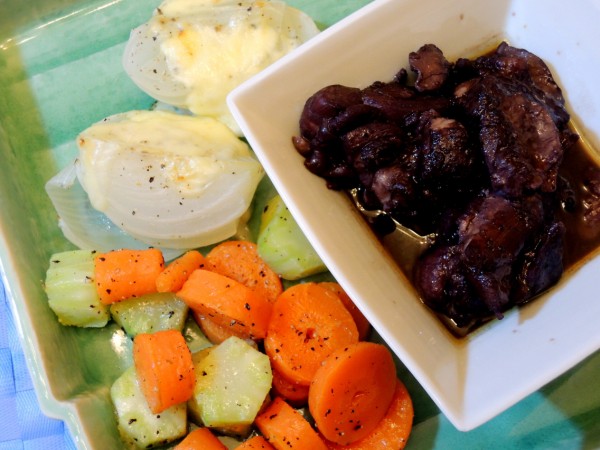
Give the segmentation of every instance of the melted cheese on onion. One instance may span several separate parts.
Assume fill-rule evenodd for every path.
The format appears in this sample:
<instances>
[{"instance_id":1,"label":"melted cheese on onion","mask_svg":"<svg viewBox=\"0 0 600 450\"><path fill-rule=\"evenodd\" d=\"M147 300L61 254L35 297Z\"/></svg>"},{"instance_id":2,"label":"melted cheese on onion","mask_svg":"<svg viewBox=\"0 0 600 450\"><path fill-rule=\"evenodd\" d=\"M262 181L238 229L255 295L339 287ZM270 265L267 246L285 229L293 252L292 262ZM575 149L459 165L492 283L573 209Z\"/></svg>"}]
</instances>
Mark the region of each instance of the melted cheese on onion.
<instances>
[{"instance_id":1,"label":"melted cheese on onion","mask_svg":"<svg viewBox=\"0 0 600 450\"><path fill-rule=\"evenodd\" d=\"M215 117L223 122L239 135L240 131L226 105L226 97L231 90L316 34L318 30L312 19L300 11L288 6L282 1L178 0L165 0L147 23L133 30L124 55L124 65L127 72L139 87L157 99L181 108L186 108L198 115Z\"/></svg>"}]
</instances>

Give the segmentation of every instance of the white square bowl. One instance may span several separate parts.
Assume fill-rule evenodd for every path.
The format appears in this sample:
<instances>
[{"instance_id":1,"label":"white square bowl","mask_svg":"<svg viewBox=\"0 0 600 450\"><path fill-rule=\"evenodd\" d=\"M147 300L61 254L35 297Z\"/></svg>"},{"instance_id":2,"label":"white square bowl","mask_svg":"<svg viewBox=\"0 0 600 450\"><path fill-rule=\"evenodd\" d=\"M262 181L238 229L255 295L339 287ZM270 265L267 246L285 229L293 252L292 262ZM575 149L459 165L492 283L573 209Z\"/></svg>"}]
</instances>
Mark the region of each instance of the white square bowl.
<instances>
[{"instance_id":1,"label":"white square bowl","mask_svg":"<svg viewBox=\"0 0 600 450\"><path fill-rule=\"evenodd\" d=\"M427 43L435 43L451 61L460 56L474 57L503 40L535 53L547 62L562 88L575 124L592 147L600 148L600 90L596 79L600 66L597 44L600 40L600 8L597 1L583 0L566 4L560 0L500 0L492 2L469 0L442 2L435 0L377 0L338 23L235 90L228 99L230 108L280 194L331 272L355 300L376 329L458 430L467 431L479 426L536 390L600 348L600 303L597 292L597 275L600 271L600 257L591 258L574 273L565 274L559 285L527 306L513 310L502 320L493 322L464 339L455 339L420 302L413 289L344 194L328 190L323 180L307 172L290 139L298 133L298 120L306 99L320 88L330 84L364 87L377 80L389 81L399 69L406 66L408 53Z\"/></svg>"}]
</instances>

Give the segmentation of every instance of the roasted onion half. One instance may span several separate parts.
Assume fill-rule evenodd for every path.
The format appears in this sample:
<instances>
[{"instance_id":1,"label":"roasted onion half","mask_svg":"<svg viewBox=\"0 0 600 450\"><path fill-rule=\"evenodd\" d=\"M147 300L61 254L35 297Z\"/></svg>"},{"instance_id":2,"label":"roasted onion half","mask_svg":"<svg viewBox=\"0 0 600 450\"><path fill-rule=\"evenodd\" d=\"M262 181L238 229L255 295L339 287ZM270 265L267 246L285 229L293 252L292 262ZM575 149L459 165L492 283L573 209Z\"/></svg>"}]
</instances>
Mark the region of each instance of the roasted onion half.
<instances>
[{"instance_id":1,"label":"roasted onion half","mask_svg":"<svg viewBox=\"0 0 600 450\"><path fill-rule=\"evenodd\" d=\"M245 223L255 190L265 171L251 153L251 149L224 125L215 119L189 116L163 111L133 111L115 115L93 125L81 133L78 138L79 155L71 168L67 168L48 183L46 188L59 214L65 236L81 247L81 233L87 229L77 222L91 219L102 227L100 217L106 216L117 237L122 240L122 233L147 245L169 249L187 249L209 245L235 235ZM77 188L73 175L73 169L92 209L86 208L80 195L75 195ZM91 237L88 232L86 247L101 247L88 242ZM65 189L75 189L68 196Z\"/></svg>"}]
</instances>

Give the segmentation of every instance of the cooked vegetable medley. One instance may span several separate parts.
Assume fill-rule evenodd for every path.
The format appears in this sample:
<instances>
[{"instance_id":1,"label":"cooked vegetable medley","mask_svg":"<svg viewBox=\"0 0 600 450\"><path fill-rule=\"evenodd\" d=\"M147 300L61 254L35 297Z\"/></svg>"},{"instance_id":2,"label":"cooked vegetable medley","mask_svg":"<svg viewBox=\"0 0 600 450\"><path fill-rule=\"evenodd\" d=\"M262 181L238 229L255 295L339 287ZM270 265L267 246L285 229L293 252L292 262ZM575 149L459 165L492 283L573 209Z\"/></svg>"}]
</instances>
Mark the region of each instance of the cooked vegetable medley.
<instances>
[{"instance_id":1,"label":"cooked vegetable medley","mask_svg":"<svg viewBox=\"0 0 600 450\"><path fill-rule=\"evenodd\" d=\"M412 403L402 383L397 377L392 355L385 345L368 342L369 323L336 282L306 281L284 287L279 276L259 255L256 244L246 241L224 241L206 253L188 252L166 265L159 249L136 251L122 249L100 254L79 250L53 255L45 283L51 305L62 324L86 327L103 326L109 321L108 316L100 323L89 320L91 304L120 324L133 341L133 365L114 382L111 391L118 426L124 442L142 449L176 442L179 448L223 448L220 436L234 436L237 443L247 448L259 445L277 449L378 448L404 448L412 426ZM185 336L186 321L191 317L205 332L211 342L201 346L189 346ZM59 293L62 303L56 304L56 291L66 284Z\"/></svg>"},{"instance_id":2,"label":"cooked vegetable medley","mask_svg":"<svg viewBox=\"0 0 600 450\"><path fill-rule=\"evenodd\" d=\"M62 325L96 329L114 321L132 341L130 366L110 385L116 425L126 448L225 449L403 449L414 420L411 400L397 376L391 353L384 345L367 342L371 325L337 282L305 278L328 271L279 196L274 196L261 213L258 233L251 233L249 222L264 173L225 107L225 96L234 86L319 32L311 18L281 1L165 0L148 22L133 31L124 54L124 68L136 84L160 102L153 110L121 112L90 126L77 137L78 157L47 183L46 189L58 213L64 236L79 249L52 254L44 283L50 306Z\"/></svg>"}]
</instances>

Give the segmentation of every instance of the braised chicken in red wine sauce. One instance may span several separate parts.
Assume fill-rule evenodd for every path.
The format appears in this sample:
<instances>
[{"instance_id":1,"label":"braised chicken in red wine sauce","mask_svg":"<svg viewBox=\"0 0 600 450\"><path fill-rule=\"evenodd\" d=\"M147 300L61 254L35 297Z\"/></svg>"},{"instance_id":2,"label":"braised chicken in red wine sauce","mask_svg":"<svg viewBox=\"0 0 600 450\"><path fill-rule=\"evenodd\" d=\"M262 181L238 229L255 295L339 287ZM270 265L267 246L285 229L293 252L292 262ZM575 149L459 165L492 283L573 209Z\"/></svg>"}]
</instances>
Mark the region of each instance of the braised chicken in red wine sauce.
<instances>
[{"instance_id":1,"label":"braised chicken in red wine sauce","mask_svg":"<svg viewBox=\"0 0 600 450\"><path fill-rule=\"evenodd\" d=\"M358 192L361 208L380 211L421 235L434 233L435 241L417 260L408 276L425 304L464 333L491 318L501 319L508 309L526 303L558 282L566 269L578 263L598 246L600 238L600 168L571 125L563 94L545 63L536 55L503 42L493 51L473 59L462 58L450 63L437 46L428 43L407 56L411 73L402 68L390 82L377 81L365 88L332 85L322 88L307 100L299 121L299 135L292 138L294 146L305 159L306 168L324 179L330 189Z\"/></svg>"}]
</instances>

